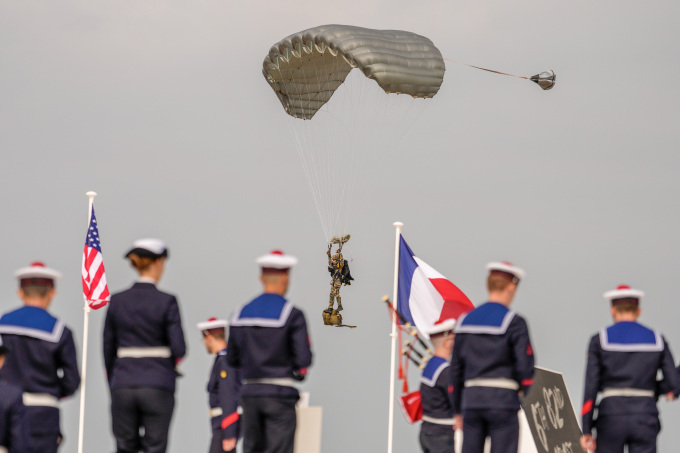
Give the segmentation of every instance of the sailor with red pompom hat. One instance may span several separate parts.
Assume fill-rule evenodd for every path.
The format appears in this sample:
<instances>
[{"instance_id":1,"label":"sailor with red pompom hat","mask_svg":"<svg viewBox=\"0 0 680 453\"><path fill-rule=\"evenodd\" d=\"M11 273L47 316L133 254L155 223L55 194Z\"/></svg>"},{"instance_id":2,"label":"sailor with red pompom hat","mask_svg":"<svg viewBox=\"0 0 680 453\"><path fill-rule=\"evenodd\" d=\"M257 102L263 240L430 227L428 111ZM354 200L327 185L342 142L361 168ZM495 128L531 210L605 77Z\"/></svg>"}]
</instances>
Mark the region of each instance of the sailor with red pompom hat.
<instances>
[{"instance_id":1,"label":"sailor with red pompom hat","mask_svg":"<svg viewBox=\"0 0 680 453\"><path fill-rule=\"evenodd\" d=\"M227 344L226 329L228 325L227 321L213 317L204 322L198 323L197 327L202 332L204 344L208 352L215 355L215 360L211 372L207 388L209 399L212 436L209 453L219 453L235 451L236 445L240 431L240 417L238 409L238 404L240 396L241 379L239 370L230 366L227 362Z\"/></svg>"},{"instance_id":2,"label":"sailor with red pompom hat","mask_svg":"<svg viewBox=\"0 0 680 453\"><path fill-rule=\"evenodd\" d=\"M614 324L602 330L591 338L588 353L582 413L582 432L581 445L584 450L610 451L623 452L624 445L628 445L629 451L655 452L657 435L660 428L656 403L658 395L666 394L668 399L675 399L674 392L678 386L673 357L664 337L658 332L639 324L637 320L641 313L640 301L645 294L624 284L604 293L604 298L610 302ZM658 371L662 371L663 379L657 382ZM596 424L597 438L591 433ZM598 412L597 420L593 420L596 408Z\"/></svg>"},{"instance_id":3,"label":"sailor with red pompom hat","mask_svg":"<svg viewBox=\"0 0 680 453\"><path fill-rule=\"evenodd\" d=\"M487 288L489 293L488 301L459 318L455 329L456 339L451 362L451 371L457 428L463 428L463 450L467 453L482 453L486 436L490 437L493 451L501 453L516 453L518 448L519 428L517 413L520 407L519 392L527 393L533 383L534 367L534 357L526 321L509 308L514 299L518 285L525 275L523 270L509 262L493 262L488 264Z\"/></svg>"},{"instance_id":4,"label":"sailor with red pompom hat","mask_svg":"<svg viewBox=\"0 0 680 453\"><path fill-rule=\"evenodd\" d=\"M59 401L73 395L80 385L80 378L72 332L63 322L53 316L47 311L56 293L56 281L62 276L58 271L48 268L41 262L34 262L30 266L19 269L15 274L19 285L18 295L25 305L0 317L0 344L6 345L12 352L8 357L0 373L0 379L22 389L24 402L29 422L29 432L34 451L49 453L56 452L61 442Z\"/></svg>"},{"instance_id":5,"label":"sailor with red pompom hat","mask_svg":"<svg viewBox=\"0 0 680 453\"><path fill-rule=\"evenodd\" d=\"M257 259L257 263L261 269L260 279L264 287L264 293L234 311L230 321L229 351L226 359L230 366L241 369L243 386L241 390L244 427L244 452L274 451L284 453L293 453L296 422L295 404L299 398L298 382L304 379L312 362L312 354L304 314L284 297L288 289L290 269L297 264L297 258L276 250Z\"/></svg>"},{"instance_id":6,"label":"sailor with red pompom hat","mask_svg":"<svg viewBox=\"0 0 680 453\"><path fill-rule=\"evenodd\" d=\"M455 319L438 320L428 333L434 349L434 355L428 361L422 373L420 387L422 410L422 421L419 440L422 450L429 453L444 453L453 451L454 443L454 411L452 401L452 387L450 383L450 359L454 344L454 335Z\"/></svg>"}]
</instances>

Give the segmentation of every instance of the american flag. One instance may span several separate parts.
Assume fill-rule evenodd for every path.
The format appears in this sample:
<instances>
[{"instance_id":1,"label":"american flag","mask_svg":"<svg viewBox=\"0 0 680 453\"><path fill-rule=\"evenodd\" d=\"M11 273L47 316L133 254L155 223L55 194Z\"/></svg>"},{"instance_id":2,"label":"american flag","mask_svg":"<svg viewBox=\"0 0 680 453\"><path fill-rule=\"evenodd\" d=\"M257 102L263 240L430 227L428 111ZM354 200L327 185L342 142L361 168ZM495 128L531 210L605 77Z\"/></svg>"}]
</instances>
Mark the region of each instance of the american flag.
<instances>
[{"instance_id":1,"label":"american flag","mask_svg":"<svg viewBox=\"0 0 680 453\"><path fill-rule=\"evenodd\" d=\"M95 310L104 307L110 300L110 293L107 284L101 249L100 241L94 209L92 206L90 222L85 243L84 250L82 270L82 280L84 297L90 307Z\"/></svg>"}]
</instances>

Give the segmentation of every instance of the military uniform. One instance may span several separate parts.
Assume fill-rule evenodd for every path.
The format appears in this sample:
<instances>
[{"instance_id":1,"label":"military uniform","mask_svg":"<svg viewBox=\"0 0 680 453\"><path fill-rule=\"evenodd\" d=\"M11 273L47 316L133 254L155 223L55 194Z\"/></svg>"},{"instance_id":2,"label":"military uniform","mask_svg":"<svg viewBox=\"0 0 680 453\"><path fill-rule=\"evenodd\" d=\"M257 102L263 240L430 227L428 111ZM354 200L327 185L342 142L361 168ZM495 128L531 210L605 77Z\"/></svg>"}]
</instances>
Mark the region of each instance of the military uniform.
<instances>
[{"instance_id":1,"label":"military uniform","mask_svg":"<svg viewBox=\"0 0 680 453\"><path fill-rule=\"evenodd\" d=\"M673 358L666 342L661 334L636 322L620 321L594 335L589 343L582 415L582 426L584 435L589 435L595 428L597 435L597 452L622 453L626 444L630 453L652 453L656 451L656 440L660 427L656 402L658 395L673 392L678 385ZM605 294L626 295L625 299L640 298L643 294L626 286ZM657 382L657 374L660 369L664 378ZM617 298L612 298L612 304L616 305ZM596 404L598 394L600 394L599 404ZM597 408L597 420L593 419Z\"/></svg>"},{"instance_id":2,"label":"military uniform","mask_svg":"<svg viewBox=\"0 0 680 453\"><path fill-rule=\"evenodd\" d=\"M209 395L212 435L210 453L222 453L222 439L239 438L240 430L240 417L238 411L238 404L240 395L241 379L239 370L227 365L227 348L217 354L211 373L207 388Z\"/></svg>"},{"instance_id":3,"label":"military uniform","mask_svg":"<svg viewBox=\"0 0 680 453\"><path fill-rule=\"evenodd\" d=\"M280 294L264 293L247 304L238 308L231 318L227 362L230 366L241 369L243 386L241 390L244 422L244 452L293 453L296 422L295 405L300 396L295 384L304 378L312 361L312 354L304 315ZM285 272L296 263L297 259L276 251L257 260L262 269L263 274Z\"/></svg>"},{"instance_id":4,"label":"military uniform","mask_svg":"<svg viewBox=\"0 0 680 453\"><path fill-rule=\"evenodd\" d=\"M240 423L239 406L241 383L240 370L232 367L227 363L227 357L228 352L227 347L217 352L207 387L210 413L212 436L209 453L224 453L222 440L238 439L240 435ZM218 332L224 336L224 343L226 343L226 333L227 321L211 318L207 321L199 323L197 327L201 330L205 338L209 335Z\"/></svg>"},{"instance_id":5,"label":"military uniform","mask_svg":"<svg viewBox=\"0 0 680 453\"><path fill-rule=\"evenodd\" d=\"M420 389L423 410L420 434L420 444L424 453L437 453L452 452L454 444L453 418L454 414L452 402L452 387L450 383L450 365L448 361L440 357L434 356L428 362L422 373Z\"/></svg>"},{"instance_id":6,"label":"military uniform","mask_svg":"<svg viewBox=\"0 0 680 453\"><path fill-rule=\"evenodd\" d=\"M185 355L186 349L178 303L175 296L158 290L152 281L142 278L129 289L113 295L107 311L103 335L103 347L104 359L111 395L112 427L119 453L136 452L140 449L146 452L166 452L170 422L174 408L175 381L178 375L175 367ZM156 249L152 251L160 256L168 251L163 246L163 250ZM144 427L144 436L140 437L140 427Z\"/></svg>"},{"instance_id":7,"label":"military uniform","mask_svg":"<svg viewBox=\"0 0 680 453\"><path fill-rule=\"evenodd\" d=\"M328 252L328 269L331 276L331 280L330 284L331 288L328 308L332 310L336 301L337 301L338 311L343 309L341 301L340 291L342 284L342 274L344 262L342 255L338 254L331 258L330 252Z\"/></svg>"},{"instance_id":8,"label":"military uniform","mask_svg":"<svg viewBox=\"0 0 680 453\"><path fill-rule=\"evenodd\" d=\"M23 403L22 391L19 387L0 381L0 453L24 453L33 451L30 439L28 420L26 409ZM0 355L4 356L7 351L6 347L0 344Z\"/></svg>"},{"instance_id":9,"label":"military uniform","mask_svg":"<svg viewBox=\"0 0 680 453\"><path fill-rule=\"evenodd\" d=\"M520 408L518 390L527 393L533 381L534 359L526 321L501 303L487 302L460 318L455 330L456 338L451 364L451 375L453 388L455 413L463 415L463 450L467 453L482 453L486 436L491 438L492 452L517 453L519 426L517 413ZM504 272L512 275L518 280L524 275L521 270L507 263L491 263L487 268L492 272Z\"/></svg>"},{"instance_id":10,"label":"military uniform","mask_svg":"<svg viewBox=\"0 0 680 453\"><path fill-rule=\"evenodd\" d=\"M0 334L2 342L13 352L6 359L4 366L0 372L0 379L22 389L29 425L29 431L34 450L43 453L53 453L57 451L61 441L59 401L74 394L80 385L75 346L71 330L62 322L42 308L31 306L25 306L0 316ZM19 270L16 274L22 285L35 283L44 284L49 280L53 283L60 274L39 263L33 263L30 267Z\"/></svg>"}]
</instances>

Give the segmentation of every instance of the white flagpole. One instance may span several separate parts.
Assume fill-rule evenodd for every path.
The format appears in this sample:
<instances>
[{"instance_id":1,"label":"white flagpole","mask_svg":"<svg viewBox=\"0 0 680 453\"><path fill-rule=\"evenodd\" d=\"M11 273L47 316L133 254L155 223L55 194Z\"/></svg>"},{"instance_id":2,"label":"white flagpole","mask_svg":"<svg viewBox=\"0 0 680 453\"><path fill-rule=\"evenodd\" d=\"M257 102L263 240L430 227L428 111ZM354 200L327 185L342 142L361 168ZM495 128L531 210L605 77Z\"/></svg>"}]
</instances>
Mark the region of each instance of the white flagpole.
<instances>
[{"instance_id":1,"label":"white flagpole","mask_svg":"<svg viewBox=\"0 0 680 453\"><path fill-rule=\"evenodd\" d=\"M389 411L388 420L388 442L387 453L392 453L393 449L393 435L394 413L395 385L395 373L397 329L395 320L393 320L391 336L392 337L391 348L390 377ZM392 224L396 228L395 251L394 282L393 287L393 307L396 312L397 306L398 286L399 256L401 229L404 223L396 222Z\"/></svg>"},{"instance_id":2,"label":"white flagpole","mask_svg":"<svg viewBox=\"0 0 680 453\"><path fill-rule=\"evenodd\" d=\"M81 369L80 407L79 420L78 449L78 453L83 453L84 422L85 406L86 377L88 345L88 333L90 308L87 300L84 295L84 317L83 340L83 345ZM94 198L98 195L96 192L90 191L85 194L89 198L88 219L88 229L90 224Z\"/></svg>"}]
</instances>

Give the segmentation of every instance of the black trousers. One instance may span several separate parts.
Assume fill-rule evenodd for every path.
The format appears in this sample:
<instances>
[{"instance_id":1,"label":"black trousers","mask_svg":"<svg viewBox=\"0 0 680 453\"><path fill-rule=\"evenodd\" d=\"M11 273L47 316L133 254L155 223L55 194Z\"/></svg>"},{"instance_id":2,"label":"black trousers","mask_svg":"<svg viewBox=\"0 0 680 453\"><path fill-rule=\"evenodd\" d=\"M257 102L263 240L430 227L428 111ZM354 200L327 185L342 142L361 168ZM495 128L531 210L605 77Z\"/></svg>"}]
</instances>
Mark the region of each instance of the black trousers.
<instances>
[{"instance_id":1,"label":"black trousers","mask_svg":"<svg viewBox=\"0 0 680 453\"><path fill-rule=\"evenodd\" d=\"M171 391L151 388L123 388L112 390L111 398L112 427L118 453L137 453L141 451L148 453L165 453L170 424L174 408L174 395ZM139 434L143 427L143 435Z\"/></svg>"},{"instance_id":2,"label":"black trousers","mask_svg":"<svg viewBox=\"0 0 680 453\"><path fill-rule=\"evenodd\" d=\"M463 411L463 451L466 453L483 453L485 440L488 435L491 441L491 453L517 453L518 449L519 429L519 422L516 410L481 409L472 410L471 409Z\"/></svg>"},{"instance_id":3,"label":"black trousers","mask_svg":"<svg viewBox=\"0 0 680 453\"><path fill-rule=\"evenodd\" d=\"M628 453L656 453L656 444L657 436L660 430L660 424L657 416L649 414L638 414L632 415L599 416L596 422L596 453L623 453L624 449L624 445L628 445Z\"/></svg>"},{"instance_id":4,"label":"black trousers","mask_svg":"<svg viewBox=\"0 0 680 453\"><path fill-rule=\"evenodd\" d=\"M294 453L294 438L296 426L296 416L295 405L298 399L297 397L242 397L244 436L244 453Z\"/></svg>"},{"instance_id":5,"label":"black trousers","mask_svg":"<svg viewBox=\"0 0 680 453\"><path fill-rule=\"evenodd\" d=\"M419 437L420 445L423 453L454 453L454 431L452 427L448 427L448 431L444 432L426 432L421 429Z\"/></svg>"},{"instance_id":6,"label":"black trousers","mask_svg":"<svg viewBox=\"0 0 680 453\"><path fill-rule=\"evenodd\" d=\"M220 429L218 430L213 430L209 453L221 453L228 452L222 449L222 430ZM234 449L227 451L229 452L233 452L236 450Z\"/></svg>"},{"instance_id":7,"label":"black trousers","mask_svg":"<svg viewBox=\"0 0 680 453\"><path fill-rule=\"evenodd\" d=\"M34 452L39 453L56 453L62 441L62 437L60 431L60 414L59 409L51 407L37 406L28 406L26 409L32 447Z\"/></svg>"}]
</instances>

